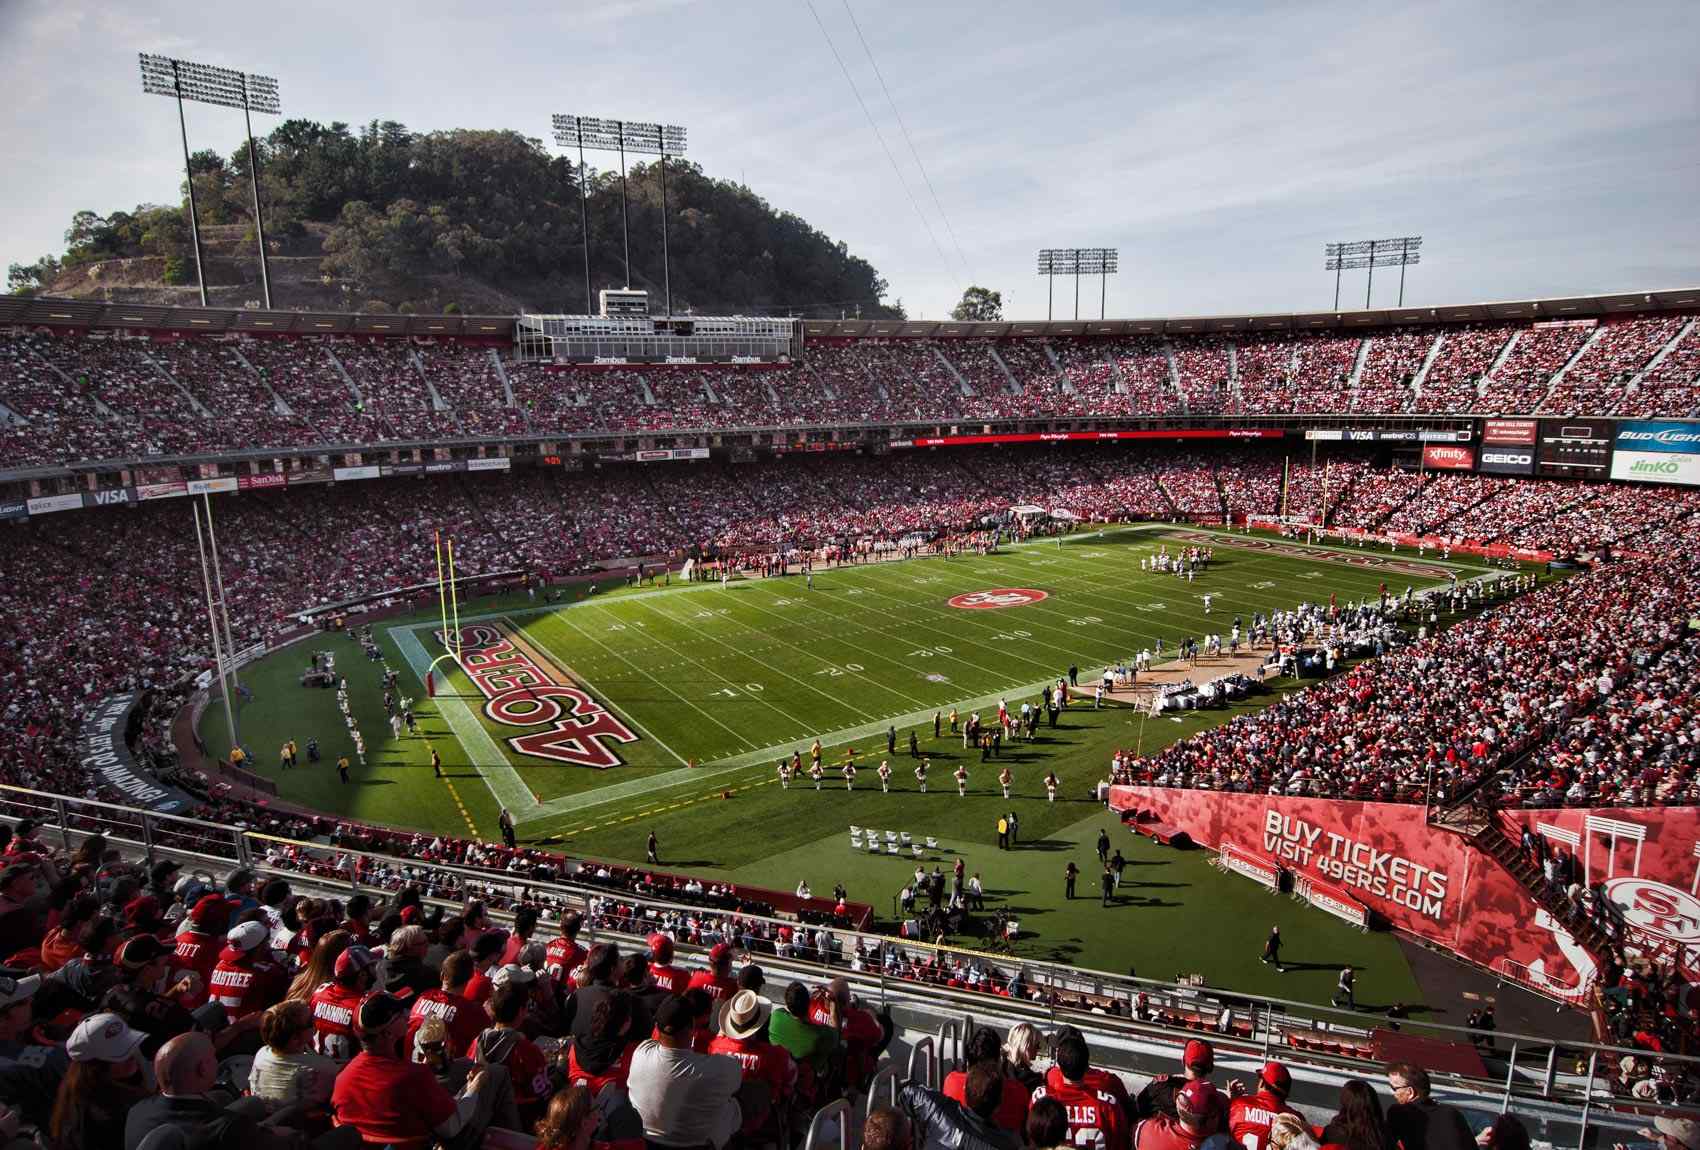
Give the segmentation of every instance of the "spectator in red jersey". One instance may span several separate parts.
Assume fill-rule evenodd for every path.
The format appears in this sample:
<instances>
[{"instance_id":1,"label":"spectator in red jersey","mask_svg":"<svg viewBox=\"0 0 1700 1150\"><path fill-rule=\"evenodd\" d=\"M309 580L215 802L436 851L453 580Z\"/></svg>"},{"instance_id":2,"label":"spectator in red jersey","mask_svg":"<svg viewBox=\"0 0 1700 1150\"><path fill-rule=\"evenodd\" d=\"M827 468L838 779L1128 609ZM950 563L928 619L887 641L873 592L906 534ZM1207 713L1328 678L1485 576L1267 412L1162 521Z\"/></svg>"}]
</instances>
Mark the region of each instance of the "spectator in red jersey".
<instances>
[{"instance_id":1,"label":"spectator in red jersey","mask_svg":"<svg viewBox=\"0 0 1700 1150\"><path fill-rule=\"evenodd\" d=\"M786 1049L772 1043L767 1036L769 1008L753 991L740 990L727 1000L720 1015L720 1034L709 1043L708 1053L735 1057L742 1066L744 1083L761 1083L766 1090L767 1106L745 1106L743 1132L746 1137L755 1137L765 1127L773 1126L777 1117L794 1099L798 1072L796 1064Z\"/></svg>"},{"instance_id":2,"label":"spectator in red jersey","mask_svg":"<svg viewBox=\"0 0 1700 1150\"><path fill-rule=\"evenodd\" d=\"M1212 1044L1204 1040L1195 1039L1187 1042L1183 1052L1183 1073L1179 1075L1163 1075L1153 1079L1136 1097L1134 1111L1136 1118L1149 1118L1161 1115L1173 1118L1178 1116L1176 1098L1187 1083L1194 1081L1209 1081L1214 1069L1214 1050ZM1213 1129L1226 1131L1228 1118L1228 1098L1217 1091L1212 1096L1220 1107ZM1244 1089L1236 1084L1232 1089Z\"/></svg>"},{"instance_id":3,"label":"spectator in red jersey","mask_svg":"<svg viewBox=\"0 0 1700 1150\"><path fill-rule=\"evenodd\" d=\"M466 996L476 1002L483 1004L488 1000L493 989L492 976L506 947L507 932L499 930L488 930L478 935L472 945L471 951L474 962L473 973L467 984Z\"/></svg>"},{"instance_id":4,"label":"spectator in red jersey","mask_svg":"<svg viewBox=\"0 0 1700 1150\"><path fill-rule=\"evenodd\" d=\"M1291 1091L1291 1075L1279 1061L1267 1061L1259 1072L1256 1091L1231 1099L1228 1109L1228 1130L1234 1142L1247 1150L1268 1150L1270 1127L1277 1115L1286 1113L1304 1117L1286 1103Z\"/></svg>"},{"instance_id":5,"label":"spectator in red jersey","mask_svg":"<svg viewBox=\"0 0 1700 1150\"><path fill-rule=\"evenodd\" d=\"M898 1094L898 1104L915 1123L917 1150L1013 1150L1020 1145L1019 1138L999 1128L993 1120L1001 1099L1003 1078L999 1067L990 1063L979 1063L969 1069L965 1082L964 1101L960 1102L913 1082L903 1085ZM1124 1150L1124 1144L1111 1144L1110 1150ZM1083 1146L1089 1143L1076 1140L1075 1145Z\"/></svg>"},{"instance_id":6,"label":"spectator in red jersey","mask_svg":"<svg viewBox=\"0 0 1700 1150\"><path fill-rule=\"evenodd\" d=\"M418 995L411 1007L406 1038L410 1050L420 1025L428 1019L438 1019L445 1025L451 1050L465 1051L489 1025L489 1017L484 1007L464 995L473 967L472 955L465 951L455 951L444 960L440 973L440 986Z\"/></svg>"},{"instance_id":7,"label":"spectator in red jersey","mask_svg":"<svg viewBox=\"0 0 1700 1150\"><path fill-rule=\"evenodd\" d=\"M709 967L696 973L688 981L687 989L703 989L716 1004L738 992L738 980L732 975L733 947L726 943L716 943L709 951Z\"/></svg>"},{"instance_id":8,"label":"spectator in red jersey","mask_svg":"<svg viewBox=\"0 0 1700 1150\"><path fill-rule=\"evenodd\" d=\"M1321 1140L1325 1147L1335 1147L1341 1150L1391 1150L1393 1144L1388 1134L1381 1101L1373 1086L1364 1080L1353 1078L1343 1084L1340 1091L1338 1111L1323 1129Z\"/></svg>"},{"instance_id":9,"label":"spectator in red jersey","mask_svg":"<svg viewBox=\"0 0 1700 1150\"><path fill-rule=\"evenodd\" d=\"M687 972L673 964L675 950L672 938L658 932L650 935L648 941L651 959L649 970L658 984L670 994L683 994L689 987L691 979Z\"/></svg>"},{"instance_id":10,"label":"spectator in red jersey","mask_svg":"<svg viewBox=\"0 0 1700 1150\"><path fill-rule=\"evenodd\" d=\"M634 1002L630 994L620 991L601 999L593 1009L588 1032L584 1037L573 1039L569 1046L567 1069L569 1082L586 1084L594 1096L599 1096L604 1087L613 1083L624 1089L629 1074L631 1057L640 1039L634 1025Z\"/></svg>"},{"instance_id":11,"label":"spectator in red jersey","mask_svg":"<svg viewBox=\"0 0 1700 1150\"><path fill-rule=\"evenodd\" d=\"M214 967L218 965L218 956L223 947L224 933L228 928L231 907L220 895L208 894L201 896L189 910L177 932L177 973L192 972L200 979L199 993L188 996L184 1004L192 1008L206 1001Z\"/></svg>"},{"instance_id":12,"label":"spectator in red jersey","mask_svg":"<svg viewBox=\"0 0 1700 1150\"><path fill-rule=\"evenodd\" d=\"M506 941L498 965L503 966L516 964L522 951L530 941L538 923L538 907L525 903L513 911L513 928Z\"/></svg>"},{"instance_id":13,"label":"spectator in red jersey","mask_svg":"<svg viewBox=\"0 0 1700 1150\"><path fill-rule=\"evenodd\" d=\"M992 1120L1000 1129L1016 1133L1021 1133L1029 1107L1030 1090L1017 1079L1003 1072L1002 1050L996 1032L987 1027L979 1027L969 1037L964 1052L965 1068L952 1071L946 1075L941 1091L948 1097L965 1103L967 1068L989 1061L998 1066L1003 1083L998 1106Z\"/></svg>"},{"instance_id":14,"label":"spectator in red jersey","mask_svg":"<svg viewBox=\"0 0 1700 1150\"><path fill-rule=\"evenodd\" d=\"M1127 1150L1129 1143L1125 1088L1119 1093L1110 1089L1107 1080L1115 1076L1091 1067L1089 1049L1083 1036L1072 1028L1064 1028L1056 1045L1056 1060L1043 1085L1033 1092L1033 1101L1048 1097L1062 1104L1067 1117L1071 1145L1098 1150Z\"/></svg>"},{"instance_id":15,"label":"spectator in red jersey","mask_svg":"<svg viewBox=\"0 0 1700 1150\"><path fill-rule=\"evenodd\" d=\"M1188 1082L1174 1097L1178 1117L1172 1118L1165 1114L1143 1120L1134 1128L1133 1150L1197 1150L1214 1136L1224 1134L1216 1125L1223 1107L1221 1095L1207 1079L1200 1078Z\"/></svg>"},{"instance_id":16,"label":"spectator in red jersey","mask_svg":"<svg viewBox=\"0 0 1700 1150\"><path fill-rule=\"evenodd\" d=\"M1115 1098L1126 1116L1132 1117L1134 1103L1128 1097L1125 1085L1119 1076L1109 1071L1089 1067L1085 1074L1084 1082L1089 1087L1107 1092ZM1053 1056L1066 1039L1078 1040L1085 1047L1085 1038L1080 1030L1072 1026L1063 1026L1054 1033ZM1043 1077L1043 1084L1059 1088L1067 1079L1059 1065L1054 1062Z\"/></svg>"},{"instance_id":17,"label":"spectator in red jersey","mask_svg":"<svg viewBox=\"0 0 1700 1150\"><path fill-rule=\"evenodd\" d=\"M858 1088L865 1084L877 1068L878 1057L890 1041L893 1029L890 1018L877 1016L852 998L848 980L836 977L825 988L819 989L811 996L808 1020L816 1025L829 1028L837 1033L843 1048L846 1080L851 1085Z\"/></svg>"},{"instance_id":18,"label":"spectator in red jersey","mask_svg":"<svg viewBox=\"0 0 1700 1150\"><path fill-rule=\"evenodd\" d=\"M561 934L547 944L545 955L545 970L555 982L562 999L575 988L574 976L588 951L576 942L582 927L582 917L577 911L567 913L560 925Z\"/></svg>"},{"instance_id":19,"label":"spectator in red jersey","mask_svg":"<svg viewBox=\"0 0 1700 1150\"><path fill-rule=\"evenodd\" d=\"M484 1030L465 1053L477 1064L507 1067L522 1124L529 1125L541 1118L550 1094L547 1061L539 1048L523 1033L531 992L529 971L524 978L516 975L525 968L503 967L501 974L506 975L492 993L488 1005L493 1024Z\"/></svg>"},{"instance_id":20,"label":"spectator in red jersey","mask_svg":"<svg viewBox=\"0 0 1700 1150\"><path fill-rule=\"evenodd\" d=\"M477 1147L490 1123L492 1090L484 1088L492 1079L483 1067L474 1067L459 1098L451 1095L440 1085L428 1067L410 1062L404 1056L407 1006L392 996L379 992L365 996L355 1010L361 1051L339 1072L330 1102L338 1125L356 1127L367 1145L403 1150L424 1150L438 1140L453 1148Z\"/></svg>"},{"instance_id":21,"label":"spectator in red jersey","mask_svg":"<svg viewBox=\"0 0 1700 1150\"><path fill-rule=\"evenodd\" d=\"M376 956L365 946L351 945L339 955L335 963L333 978L315 991L310 1000L315 1029L314 1050L343 1063L354 1057L358 1047L355 1025L356 1012L361 1001L372 988L375 976Z\"/></svg>"},{"instance_id":22,"label":"spectator in red jersey","mask_svg":"<svg viewBox=\"0 0 1700 1150\"><path fill-rule=\"evenodd\" d=\"M355 943L370 947L378 944L379 940L374 936L370 922L374 907L370 897L362 893L356 893L349 898L345 906L346 919L339 926L350 933Z\"/></svg>"},{"instance_id":23,"label":"spectator in red jersey","mask_svg":"<svg viewBox=\"0 0 1700 1150\"><path fill-rule=\"evenodd\" d=\"M263 922L251 921L239 924L228 932L226 944L211 975L211 996L224 1007L229 1021L235 1023L250 1014L264 1011L284 998L289 988L289 975L281 963L277 962L269 946L270 932Z\"/></svg>"}]
</instances>

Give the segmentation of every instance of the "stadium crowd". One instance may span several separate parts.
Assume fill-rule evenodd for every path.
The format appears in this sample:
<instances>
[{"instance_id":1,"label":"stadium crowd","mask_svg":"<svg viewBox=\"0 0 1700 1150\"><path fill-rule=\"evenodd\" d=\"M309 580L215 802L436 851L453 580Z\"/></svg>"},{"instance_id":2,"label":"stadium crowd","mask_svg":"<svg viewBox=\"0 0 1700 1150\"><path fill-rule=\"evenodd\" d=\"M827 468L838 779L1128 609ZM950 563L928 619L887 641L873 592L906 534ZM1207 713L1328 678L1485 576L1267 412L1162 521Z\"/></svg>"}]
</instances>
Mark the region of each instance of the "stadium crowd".
<instances>
[{"instance_id":1,"label":"stadium crowd","mask_svg":"<svg viewBox=\"0 0 1700 1150\"><path fill-rule=\"evenodd\" d=\"M1694 641L1683 637L1689 620L1700 610L1700 548L1685 553L1610 563L1484 610L1433 633L1446 617L1467 606L1453 591L1445 608L1411 599L1420 638L1258 711L1182 740L1149 757L1118 757L1117 782L1280 794L1396 801L1445 801L1534 751L1515 776L1495 779L1502 803L1605 803L1641 798L1688 805L1700 798L1700 756L1686 737L1694 724L1690 683L1680 673L1693 667ZM1337 622L1347 636L1381 630L1384 607L1371 604Z\"/></svg>"},{"instance_id":2,"label":"stadium crowd","mask_svg":"<svg viewBox=\"0 0 1700 1150\"><path fill-rule=\"evenodd\" d=\"M257 448L451 441L472 437L703 428L1046 417L1325 413L1490 412L1688 416L1700 403L1700 342L1686 316L1625 319L1596 328L1499 324L1441 330L1397 329L1364 338L1308 333L1247 336L1077 337L1049 339L824 341L808 345L796 363L771 366L571 366L511 361L489 343L369 337L223 338L188 336L155 339L14 330L0 334L0 463L30 466L108 459L192 456Z\"/></svg>"},{"instance_id":3,"label":"stadium crowd","mask_svg":"<svg viewBox=\"0 0 1700 1150\"><path fill-rule=\"evenodd\" d=\"M186 872L174 861L130 862L95 834L71 852L50 849L27 820L1 828L0 1121L6 1137L59 1150L153 1150L154 1146L424 1150L428 1147L558 1150L794 1146L818 1109L838 1098L864 1099L897 1028L890 1014L858 999L844 977L771 983L755 959L769 952L718 924L687 939L707 950L701 968L680 963L685 931L651 930L634 945L597 935L586 917L518 899L504 929L476 899L457 903L408 883L390 894L329 897L241 867L220 878ZM1279 1060L1265 1060L1252 1081L1218 1081L1212 1043L1188 1040L1173 1072L1135 1078L1095 1066L1086 1033L1066 1023L1049 1035L1025 1022L1002 1035L982 1026L971 1031L941 1081L901 1081L892 1106L871 1099L859 1134L862 1150L921 1150L929 1146L1013 1150L1095 1145L1105 1150L1192 1150L1214 1136L1252 1150L1458 1150L1474 1138L1461 1112L1431 1099L1427 1073L1405 1062L1385 1067L1391 1106L1363 1079L1346 1081L1334 1117L1306 1115L1289 1103L1294 1076ZM858 947L854 966L934 979L895 944ZM999 989L983 985L984 968L966 968L950 984L1022 994L1020 973ZM1512 1150L1529 1145L1521 1123L1503 1118L1493 1128ZM1140 994L1116 1010L1156 1019L1165 1011Z\"/></svg>"}]
</instances>

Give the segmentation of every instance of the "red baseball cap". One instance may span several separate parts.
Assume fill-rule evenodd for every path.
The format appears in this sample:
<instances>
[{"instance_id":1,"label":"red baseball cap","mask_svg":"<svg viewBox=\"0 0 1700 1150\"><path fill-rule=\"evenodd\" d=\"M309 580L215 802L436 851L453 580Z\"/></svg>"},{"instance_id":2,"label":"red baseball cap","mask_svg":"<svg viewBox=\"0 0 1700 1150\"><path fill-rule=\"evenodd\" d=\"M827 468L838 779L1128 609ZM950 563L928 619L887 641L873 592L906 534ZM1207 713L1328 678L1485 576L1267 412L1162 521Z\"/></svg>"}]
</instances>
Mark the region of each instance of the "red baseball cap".
<instances>
[{"instance_id":1,"label":"red baseball cap","mask_svg":"<svg viewBox=\"0 0 1700 1150\"><path fill-rule=\"evenodd\" d=\"M650 935L647 940L652 959L657 963L666 964L672 960L674 952L673 940L663 933L657 932Z\"/></svg>"},{"instance_id":2,"label":"red baseball cap","mask_svg":"<svg viewBox=\"0 0 1700 1150\"><path fill-rule=\"evenodd\" d=\"M1178 1093L1176 1097L1177 1111L1184 1115L1199 1117L1208 1115L1215 1104L1217 1093L1215 1088L1208 1080L1196 1079L1188 1082Z\"/></svg>"},{"instance_id":3,"label":"red baseball cap","mask_svg":"<svg viewBox=\"0 0 1700 1150\"><path fill-rule=\"evenodd\" d=\"M1291 1088L1291 1075L1285 1066L1278 1061L1271 1060L1265 1063L1258 1075L1260 1081L1271 1090L1283 1096L1289 1095Z\"/></svg>"},{"instance_id":4,"label":"red baseball cap","mask_svg":"<svg viewBox=\"0 0 1700 1150\"><path fill-rule=\"evenodd\" d=\"M1214 1060L1213 1046L1206 1040L1193 1039L1187 1042L1184 1050L1182 1063L1184 1067L1208 1073L1213 1070Z\"/></svg>"},{"instance_id":5,"label":"red baseball cap","mask_svg":"<svg viewBox=\"0 0 1700 1150\"><path fill-rule=\"evenodd\" d=\"M730 960L734 954L733 947L729 944L723 942L715 944L710 950L708 956L711 966L717 966L723 961Z\"/></svg>"}]
</instances>

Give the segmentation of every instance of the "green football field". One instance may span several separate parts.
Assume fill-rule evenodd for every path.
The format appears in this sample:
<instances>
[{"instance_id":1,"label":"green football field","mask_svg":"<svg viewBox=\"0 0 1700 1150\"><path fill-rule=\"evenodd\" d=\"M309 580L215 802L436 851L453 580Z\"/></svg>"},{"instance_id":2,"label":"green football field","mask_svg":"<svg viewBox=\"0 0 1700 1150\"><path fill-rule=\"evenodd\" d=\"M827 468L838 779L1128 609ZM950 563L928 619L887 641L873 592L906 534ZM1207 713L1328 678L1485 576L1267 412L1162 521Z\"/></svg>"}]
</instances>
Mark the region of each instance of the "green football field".
<instances>
[{"instance_id":1,"label":"green football field","mask_svg":"<svg viewBox=\"0 0 1700 1150\"><path fill-rule=\"evenodd\" d=\"M1014 710L1075 665L1085 686L1104 668L1162 640L1167 653L1184 637L1228 632L1235 618L1309 602L1374 597L1383 581L1394 594L1482 571L1428 560L1420 574L1379 565L1413 558L1327 547L1277 555L1262 538L1214 532L1215 562L1193 581L1140 570L1140 557L1179 548L1188 529L1151 525L1022 544L992 556L917 560L816 572L811 589L801 577L617 589L549 605L522 594L463 603L459 622L466 673L438 664L438 697L425 698L423 677L442 650L437 612L378 623L377 642L418 714L419 734L391 738L376 665L346 635L315 636L246 669L241 742L290 801L374 821L494 839L501 806L515 814L520 839L587 856L640 861L651 830L669 867L790 889L801 877L822 892L839 880L885 915L915 859L850 849L851 825L938 839L926 866L966 857L1000 905L1022 919L1024 954L1168 976L1182 969L1293 997L1325 997L1341 961L1363 960L1362 998L1414 999L1409 973L1390 938L1360 933L1209 868L1202 854L1159 850L1125 832L1088 794L1117 747L1152 749L1239 713L1240 707L1150 719L1136 708L1076 701L1032 743L1006 743L1001 761L987 763L948 732L949 711L994 718L1000 697ZM1062 898L1062 870L1071 857L1090 877L1099 826L1131 860L1126 899L1114 909ZM367 762L343 785L329 764L350 745L333 693L297 685L311 650L333 651L367 744ZM1295 936L1327 940L1308 992L1303 971L1280 978L1254 960L1269 923L1303 915ZM774 762L820 739L832 769L818 794L806 776L781 789ZM1203 901L1218 909L1205 941L1145 929ZM280 772L278 747L317 736L325 763ZM1009 809L1020 815L1022 850L998 852L994 824ZM230 746L220 706L209 707L202 734L215 752ZM895 733L892 793L882 795L874 770ZM931 763L928 794L919 793L908 744ZM860 772L850 794L836 769L852 746ZM1012 799L1003 800L995 776L1005 762L1016 775ZM1059 802L1047 803L1041 779L1051 770L1063 781ZM960 763L971 775L965 798L950 777ZM446 778L432 778L431 747L442 755Z\"/></svg>"}]
</instances>

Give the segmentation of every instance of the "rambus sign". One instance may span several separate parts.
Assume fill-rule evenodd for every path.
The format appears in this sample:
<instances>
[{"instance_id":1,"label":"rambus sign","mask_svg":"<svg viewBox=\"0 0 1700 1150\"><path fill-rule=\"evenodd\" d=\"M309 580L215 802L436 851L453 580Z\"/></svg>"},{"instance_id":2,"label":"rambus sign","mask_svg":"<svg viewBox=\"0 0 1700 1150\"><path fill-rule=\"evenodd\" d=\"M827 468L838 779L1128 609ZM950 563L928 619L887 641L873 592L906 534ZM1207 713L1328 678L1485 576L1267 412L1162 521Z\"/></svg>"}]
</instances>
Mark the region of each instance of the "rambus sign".
<instances>
[{"instance_id":1,"label":"rambus sign","mask_svg":"<svg viewBox=\"0 0 1700 1150\"><path fill-rule=\"evenodd\" d=\"M588 693L572 685L498 625L479 624L458 631L463 668L486 700L483 713L493 722L510 727L539 729L506 739L508 745L523 754L572 765L604 769L624 762L608 744L636 742L639 736ZM443 633L437 632L438 643L443 642Z\"/></svg>"},{"instance_id":2,"label":"rambus sign","mask_svg":"<svg viewBox=\"0 0 1700 1150\"><path fill-rule=\"evenodd\" d=\"M1049 597L1047 591L1024 588L1002 588L961 594L948 599L948 605L954 608L979 610L1009 608L1041 602Z\"/></svg>"}]
</instances>

